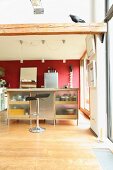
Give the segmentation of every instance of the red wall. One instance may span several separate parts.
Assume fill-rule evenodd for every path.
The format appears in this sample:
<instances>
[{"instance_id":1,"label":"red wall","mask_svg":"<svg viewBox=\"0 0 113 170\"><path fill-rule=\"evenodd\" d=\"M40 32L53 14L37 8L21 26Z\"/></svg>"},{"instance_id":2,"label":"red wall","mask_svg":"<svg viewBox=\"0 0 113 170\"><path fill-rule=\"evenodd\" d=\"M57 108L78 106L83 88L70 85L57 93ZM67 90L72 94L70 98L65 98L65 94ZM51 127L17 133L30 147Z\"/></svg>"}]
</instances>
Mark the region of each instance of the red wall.
<instances>
[{"instance_id":1,"label":"red wall","mask_svg":"<svg viewBox=\"0 0 113 170\"><path fill-rule=\"evenodd\" d=\"M19 62L21 61L0 61L0 67L3 67L5 70L5 77L2 78L4 79L8 82L10 86L8 87L13 88L19 88L20 72L20 68L23 67L37 67L37 81L38 79L37 87L41 87L41 85L44 85L44 72L47 72L48 68L49 67L54 69L58 72L59 82L59 88L61 88L69 83L69 71L70 73L69 66L72 65L73 67L73 87L79 88L80 80L80 60L67 60L64 64L62 60L46 60L45 63L42 63L41 60L28 60L30 61L25 61L22 63Z\"/></svg>"}]
</instances>

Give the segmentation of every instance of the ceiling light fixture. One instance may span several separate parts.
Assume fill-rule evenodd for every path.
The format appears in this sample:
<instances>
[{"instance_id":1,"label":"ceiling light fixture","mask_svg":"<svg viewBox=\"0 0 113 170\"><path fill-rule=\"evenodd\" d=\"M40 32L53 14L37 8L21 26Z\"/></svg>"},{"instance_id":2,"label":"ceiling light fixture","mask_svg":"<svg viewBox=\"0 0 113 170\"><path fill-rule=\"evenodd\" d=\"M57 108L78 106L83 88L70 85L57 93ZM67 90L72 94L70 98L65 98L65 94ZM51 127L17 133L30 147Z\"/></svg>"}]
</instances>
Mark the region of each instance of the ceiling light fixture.
<instances>
[{"instance_id":1,"label":"ceiling light fixture","mask_svg":"<svg viewBox=\"0 0 113 170\"><path fill-rule=\"evenodd\" d=\"M45 63L45 61L46 60L42 59L42 63Z\"/></svg>"},{"instance_id":2,"label":"ceiling light fixture","mask_svg":"<svg viewBox=\"0 0 113 170\"><path fill-rule=\"evenodd\" d=\"M62 42L64 45L66 41L64 40L62 40Z\"/></svg>"},{"instance_id":3,"label":"ceiling light fixture","mask_svg":"<svg viewBox=\"0 0 113 170\"><path fill-rule=\"evenodd\" d=\"M41 0L30 0L33 7L34 13L35 14L44 14L44 8L42 7Z\"/></svg>"},{"instance_id":4,"label":"ceiling light fixture","mask_svg":"<svg viewBox=\"0 0 113 170\"><path fill-rule=\"evenodd\" d=\"M63 60L63 63L66 63L66 60Z\"/></svg>"},{"instance_id":5,"label":"ceiling light fixture","mask_svg":"<svg viewBox=\"0 0 113 170\"><path fill-rule=\"evenodd\" d=\"M45 44L45 40L41 40L42 44Z\"/></svg>"}]
</instances>

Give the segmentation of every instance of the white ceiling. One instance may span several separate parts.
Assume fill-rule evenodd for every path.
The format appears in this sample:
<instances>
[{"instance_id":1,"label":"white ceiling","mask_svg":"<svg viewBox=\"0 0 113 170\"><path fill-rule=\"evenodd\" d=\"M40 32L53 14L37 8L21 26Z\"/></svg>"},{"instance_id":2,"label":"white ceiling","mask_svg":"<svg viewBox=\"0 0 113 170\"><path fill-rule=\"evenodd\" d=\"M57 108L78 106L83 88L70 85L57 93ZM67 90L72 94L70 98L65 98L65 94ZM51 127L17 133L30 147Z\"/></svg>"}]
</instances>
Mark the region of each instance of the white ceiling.
<instances>
[{"instance_id":1,"label":"white ceiling","mask_svg":"<svg viewBox=\"0 0 113 170\"><path fill-rule=\"evenodd\" d=\"M73 59L79 59L83 56L82 55L86 48L85 40L86 36L86 35L81 34L81 35L76 34L78 35L37 35L17 36L0 36L0 60L43 60L41 59L50 60L54 60ZM22 45L20 44L20 40L24 41L23 42ZM42 40L46 40L45 41L43 45ZM65 40L65 43L63 43L63 40Z\"/></svg>"}]
</instances>

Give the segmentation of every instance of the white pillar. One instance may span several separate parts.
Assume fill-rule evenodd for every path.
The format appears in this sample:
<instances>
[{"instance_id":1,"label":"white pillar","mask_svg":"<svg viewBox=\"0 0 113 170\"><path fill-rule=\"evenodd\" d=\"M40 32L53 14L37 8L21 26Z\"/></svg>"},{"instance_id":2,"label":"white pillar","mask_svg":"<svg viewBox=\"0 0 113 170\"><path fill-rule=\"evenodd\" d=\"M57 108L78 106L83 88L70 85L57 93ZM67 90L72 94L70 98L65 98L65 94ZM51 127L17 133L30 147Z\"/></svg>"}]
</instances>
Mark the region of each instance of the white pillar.
<instances>
[{"instance_id":1,"label":"white pillar","mask_svg":"<svg viewBox=\"0 0 113 170\"><path fill-rule=\"evenodd\" d=\"M105 43L101 43L101 42L98 36L96 36L96 52L97 50L96 54L97 58L96 56L97 64L97 124L98 134L98 138L100 141L104 141L105 137L106 137L107 121L106 104L106 64Z\"/></svg>"}]
</instances>

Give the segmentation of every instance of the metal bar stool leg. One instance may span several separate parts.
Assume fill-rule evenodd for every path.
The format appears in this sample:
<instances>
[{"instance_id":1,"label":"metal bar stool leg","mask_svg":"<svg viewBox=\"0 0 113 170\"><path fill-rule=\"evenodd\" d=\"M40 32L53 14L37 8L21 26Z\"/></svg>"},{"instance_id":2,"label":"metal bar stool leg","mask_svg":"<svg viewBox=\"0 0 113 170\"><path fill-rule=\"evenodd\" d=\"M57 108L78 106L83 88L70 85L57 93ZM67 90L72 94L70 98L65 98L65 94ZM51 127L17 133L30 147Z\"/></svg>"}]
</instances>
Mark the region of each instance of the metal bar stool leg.
<instances>
[{"instance_id":1,"label":"metal bar stool leg","mask_svg":"<svg viewBox=\"0 0 113 170\"><path fill-rule=\"evenodd\" d=\"M46 128L41 128L39 125L39 98L37 98L36 101L36 127L32 128L29 129L30 132L37 133L43 132L45 129Z\"/></svg>"}]
</instances>

